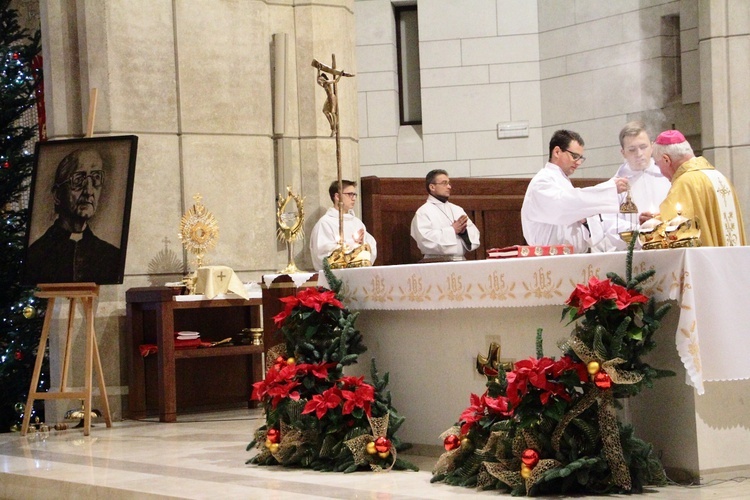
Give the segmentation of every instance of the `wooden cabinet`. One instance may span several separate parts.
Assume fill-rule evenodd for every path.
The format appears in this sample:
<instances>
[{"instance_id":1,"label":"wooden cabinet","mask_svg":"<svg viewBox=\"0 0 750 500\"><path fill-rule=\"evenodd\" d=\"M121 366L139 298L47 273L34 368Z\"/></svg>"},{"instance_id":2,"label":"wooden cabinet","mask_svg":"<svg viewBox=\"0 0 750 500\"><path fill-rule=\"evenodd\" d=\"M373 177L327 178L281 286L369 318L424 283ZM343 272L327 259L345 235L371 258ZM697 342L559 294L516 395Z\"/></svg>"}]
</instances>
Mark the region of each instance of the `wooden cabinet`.
<instances>
[{"instance_id":1,"label":"wooden cabinet","mask_svg":"<svg viewBox=\"0 0 750 500\"><path fill-rule=\"evenodd\" d=\"M261 326L262 302L261 298L198 300L177 301L177 291L167 287L130 288L126 293L127 313L127 327L131 342L129 394L129 416L136 419L158 413L161 422L174 422L178 411L189 411L236 407L249 404L253 382L263 378L262 358L264 345L222 345L213 347L174 350L174 332L184 330L199 331L203 342L216 342L235 335L245 328ZM157 344L158 354L141 357L140 350L141 344Z\"/></svg>"}]
</instances>

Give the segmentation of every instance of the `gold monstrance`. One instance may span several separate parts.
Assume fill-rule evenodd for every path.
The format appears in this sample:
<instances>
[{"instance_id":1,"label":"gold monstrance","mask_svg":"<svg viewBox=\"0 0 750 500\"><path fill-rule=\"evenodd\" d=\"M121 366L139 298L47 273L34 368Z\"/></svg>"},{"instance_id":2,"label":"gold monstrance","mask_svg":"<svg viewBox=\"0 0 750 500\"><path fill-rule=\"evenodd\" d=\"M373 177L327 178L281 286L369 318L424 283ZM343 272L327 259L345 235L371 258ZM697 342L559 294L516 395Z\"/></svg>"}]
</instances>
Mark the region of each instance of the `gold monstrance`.
<instances>
[{"instance_id":1,"label":"gold monstrance","mask_svg":"<svg viewBox=\"0 0 750 500\"><path fill-rule=\"evenodd\" d=\"M178 236L181 240L186 250L192 253L196 256L196 268L202 267L205 253L216 245L218 239L219 231L218 224L212 213L207 210L201 202L202 198L201 194L195 194L192 198L196 201L193 205L182 217L180 225L180 232Z\"/></svg>"},{"instance_id":2,"label":"gold monstrance","mask_svg":"<svg viewBox=\"0 0 750 500\"><path fill-rule=\"evenodd\" d=\"M335 54L332 54L332 62L331 67L314 59L311 65L317 69L317 83L326 91L326 100L323 107L323 112L330 125L331 136L336 138L336 153L339 202L338 206L339 216L339 244L332 252L329 258L329 266L334 269L352 267L371 267L371 250L368 244L364 243L354 248L349 248L345 241L343 231L344 224L342 172L340 138L340 123L338 103L338 83L341 77L353 77L354 74L345 72L336 68L336 61ZM327 75L331 76L330 80Z\"/></svg>"},{"instance_id":3,"label":"gold monstrance","mask_svg":"<svg viewBox=\"0 0 750 500\"><path fill-rule=\"evenodd\" d=\"M278 198L277 211L277 222L278 226L277 233L279 240L286 242L288 253L288 265L279 273L286 274L292 274L300 272L294 263L293 252L293 244L295 240L304 238L304 210L303 206L304 200L298 195L293 194L290 186L287 186L287 194L286 198L282 198L281 193Z\"/></svg>"}]
</instances>

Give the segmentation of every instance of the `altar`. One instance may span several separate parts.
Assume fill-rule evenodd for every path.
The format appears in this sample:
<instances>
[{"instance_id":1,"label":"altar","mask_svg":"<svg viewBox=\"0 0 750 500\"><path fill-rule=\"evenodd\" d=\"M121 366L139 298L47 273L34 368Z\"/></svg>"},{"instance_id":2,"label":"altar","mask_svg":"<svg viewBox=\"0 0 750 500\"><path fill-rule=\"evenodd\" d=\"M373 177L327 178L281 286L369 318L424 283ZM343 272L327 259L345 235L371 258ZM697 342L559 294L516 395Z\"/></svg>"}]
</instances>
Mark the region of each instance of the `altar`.
<instances>
[{"instance_id":1,"label":"altar","mask_svg":"<svg viewBox=\"0 0 750 500\"><path fill-rule=\"evenodd\" d=\"M441 445L439 434L452 425L469 402L469 393L483 393L485 380L474 368L477 354L486 354L491 341L502 344L501 360L516 361L536 354L536 328L544 328L544 355L560 357L557 341L568 337L573 326L560 321L563 304L578 283L585 283L593 275L603 279L610 270L625 277L625 252L409 265L335 270L342 283L346 306L361 313L357 322L369 351L360 357L359 372L367 373L371 356L376 359L380 373L389 372L394 407L407 419L400 432L403 439L418 445ZM635 425L636 435L653 444L667 469L683 471L694 477L741 468L750 468L750 417L745 400L750 396L750 334L750 311L744 293L743 270L750 266L750 247L694 248L634 252L633 274L654 268L656 274L645 283L644 294L674 304L655 337L658 349L645 358L654 367L676 371L678 376L656 381L654 389L647 389L626 405L625 418Z\"/></svg>"}]
</instances>

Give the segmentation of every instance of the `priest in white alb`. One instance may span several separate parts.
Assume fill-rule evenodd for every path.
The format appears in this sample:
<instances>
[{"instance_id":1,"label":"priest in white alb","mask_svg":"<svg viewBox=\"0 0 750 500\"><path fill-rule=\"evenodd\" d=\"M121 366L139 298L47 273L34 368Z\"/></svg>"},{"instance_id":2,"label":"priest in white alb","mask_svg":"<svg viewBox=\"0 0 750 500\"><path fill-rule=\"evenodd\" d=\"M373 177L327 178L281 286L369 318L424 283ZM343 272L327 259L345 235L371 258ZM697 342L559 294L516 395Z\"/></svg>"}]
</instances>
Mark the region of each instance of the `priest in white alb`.
<instances>
[{"instance_id":1,"label":"priest in white alb","mask_svg":"<svg viewBox=\"0 0 750 500\"><path fill-rule=\"evenodd\" d=\"M746 237L740 205L736 192L730 181L703 157L695 157L693 150L683 134L676 130L667 130L658 136L653 147L653 157L664 176L671 181L671 187L665 200L660 204L659 214L641 213L641 221L655 215L663 221L667 222L678 216L678 210L683 217L699 221L701 246L735 246L746 245Z\"/></svg>"},{"instance_id":2,"label":"priest in white alb","mask_svg":"<svg viewBox=\"0 0 750 500\"><path fill-rule=\"evenodd\" d=\"M451 193L451 186L448 174L445 170L437 169L429 172L425 180L428 197L426 201L416 212L411 224L411 236L424 256L424 261L438 261L465 260L464 254L479 247L480 241L480 232L462 208L448 201Z\"/></svg>"},{"instance_id":3,"label":"priest in white alb","mask_svg":"<svg viewBox=\"0 0 750 500\"><path fill-rule=\"evenodd\" d=\"M331 254L340 244L339 215L338 204L342 201L343 219L343 229L344 243L351 249L366 243L370 248L370 263L374 264L377 254L377 248L376 241L372 235L368 233L364 224L354 213L354 208L358 195L356 191L357 183L349 180L342 180L342 196L338 191L338 181L333 181L329 188L329 194L334 206L328 209L324 215L317 221L310 235L310 249L313 266L315 270L323 270L323 260Z\"/></svg>"},{"instance_id":4,"label":"priest in white alb","mask_svg":"<svg viewBox=\"0 0 750 500\"><path fill-rule=\"evenodd\" d=\"M522 206L521 215L523 234L528 245L537 246L572 245L575 253L585 253L604 238L602 223L599 214L619 212L619 194L627 190L629 185L627 178L617 177L591 187L575 188L569 178L584 161L584 142L580 135L575 132L566 130L557 130L550 139L548 163L531 180L527 189Z\"/></svg>"}]
</instances>

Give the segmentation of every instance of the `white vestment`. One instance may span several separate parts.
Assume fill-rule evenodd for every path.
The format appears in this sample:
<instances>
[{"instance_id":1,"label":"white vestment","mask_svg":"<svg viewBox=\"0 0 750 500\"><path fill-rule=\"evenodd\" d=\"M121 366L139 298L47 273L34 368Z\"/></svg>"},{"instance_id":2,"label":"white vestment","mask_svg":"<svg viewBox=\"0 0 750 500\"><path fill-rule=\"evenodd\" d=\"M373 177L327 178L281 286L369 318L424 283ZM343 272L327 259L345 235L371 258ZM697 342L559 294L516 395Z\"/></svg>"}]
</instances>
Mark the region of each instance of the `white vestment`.
<instances>
[{"instance_id":1,"label":"white vestment","mask_svg":"<svg viewBox=\"0 0 750 500\"><path fill-rule=\"evenodd\" d=\"M463 257L465 252L474 250L480 246L480 232L469 218L465 232L471 245L468 247L460 236L456 234L452 226L453 222L466 214L462 208L449 202L444 203L430 195L425 203L416 212L411 224L411 236L416 242L418 247L425 257L442 256L448 256Z\"/></svg>"},{"instance_id":2,"label":"white vestment","mask_svg":"<svg viewBox=\"0 0 750 500\"><path fill-rule=\"evenodd\" d=\"M602 235L598 213L616 213L620 210L616 185L612 179L590 187L576 189L560 167L552 163L548 163L531 180L526 192L521 211L523 234L528 245L573 245L575 253L585 253L596 240L592 241L591 234ZM581 223L584 218L588 220L589 227L596 226L591 232Z\"/></svg>"},{"instance_id":3,"label":"white vestment","mask_svg":"<svg viewBox=\"0 0 750 500\"><path fill-rule=\"evenodd\" d=\"M661 174L660 170L652 158L648 167L643 170L634 170L626 162L621 165L614 177L624 177L628 179L630 185L631 201L636 205L639 213L644 212L658 213L660 203L666 198L671 185L670 181ZM592 247L592 251L599 252L622 250L626 250L627 245L619 236L619 232L635 229L630 226L631 217L623 214L602 214L603 237L596 245ZM627 193L623 192L619 196L621 204L625 201ZM633 221L638 225L638 214L634 215Z\"/></svg>"},{"instance_id":4,"label":"white vestment","mask_svg":"<svg viewBox=\"0 0 750 500\"><path fill-rule=\"evenodd\" d=\"M316 223L310 235L310 248L313 265L315 270L323 270L323 259L330 256L333 251L339 244L339 212L337 208L331 207L326 212ZM343 234L346 244L350 249L359 246L354 240L360 229L365 229L364 241L371 247L371 257L370 262L374 265L377 254L376 242L373 236L367 232L364 223L351 212L344 214L344 221Z\"/></svg>"}]
</instances>

